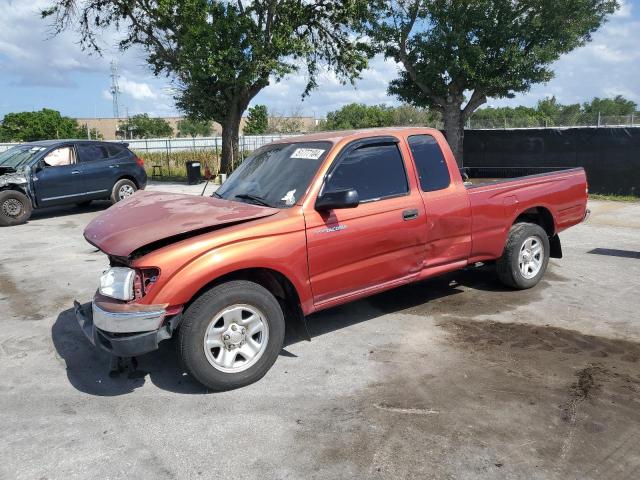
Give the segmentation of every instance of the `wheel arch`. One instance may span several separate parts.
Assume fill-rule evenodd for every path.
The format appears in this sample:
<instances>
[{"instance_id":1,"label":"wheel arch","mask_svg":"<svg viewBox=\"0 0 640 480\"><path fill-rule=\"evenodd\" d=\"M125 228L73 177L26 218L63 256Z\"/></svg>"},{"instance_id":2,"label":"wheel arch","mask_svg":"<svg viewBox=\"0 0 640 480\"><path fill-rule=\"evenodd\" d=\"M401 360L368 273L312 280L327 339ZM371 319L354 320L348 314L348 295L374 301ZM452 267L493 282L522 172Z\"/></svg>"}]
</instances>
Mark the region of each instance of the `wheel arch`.
<instances>
[{"instance_id":1,"label":"wheel arch","mask_svg":"<svg viewBox=\"0 0 640 480\"><path fill-rule=\"evenodd\" d=\"M537 224L544 229L550 239L556 235L556 223L552 213L546 206L534 206L536 207L531 207L519 213L513 222L515 224L525 222Z\"/></svg>"},{"instance_id":2,"label":"wheel arch","mask_svg":"<svg viewBox=\"0 0 640 480\"><path fill-rule=\"evenodd\" d=\"M300 295L295 285L287 276L275 269L264 267L254 267L252 268L244 268L231 271L219 276L205 284L195 292L188 302L184 305L184 309L186 309L205 292L216 286L229 281L242 280L253 282L263 287L271 293L279 302L283 310L286 324L295 327L304 327L304 333L306 334L305 316L302 309Z\"/></svg>"},{"instance_id":3,"label":"wheel arch","mask_svg":"<svg viewBox=\"0 0 640 480\"><path fill-rule=\"evenodd\" d=\"M124 174L119 176L114 183L114 187L119 181L124 180L128 180L132 181L135 185L136 189L140 189L140 187L139 183L133 175L128 174Z\"/></svg>"}]
</instances>

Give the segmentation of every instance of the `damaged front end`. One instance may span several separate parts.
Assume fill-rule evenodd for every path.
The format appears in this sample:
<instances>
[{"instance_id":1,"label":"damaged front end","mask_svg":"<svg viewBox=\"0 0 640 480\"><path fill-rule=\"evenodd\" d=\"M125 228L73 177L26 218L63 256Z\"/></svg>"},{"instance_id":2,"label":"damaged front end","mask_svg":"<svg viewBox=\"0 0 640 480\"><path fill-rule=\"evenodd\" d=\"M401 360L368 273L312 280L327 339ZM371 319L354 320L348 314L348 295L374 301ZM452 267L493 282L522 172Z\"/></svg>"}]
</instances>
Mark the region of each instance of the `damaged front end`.
<instances>
[{"instance_id":1,"label":"damaged front end","mask_svg":"<svg viewBox=\"0 0 640 480\"><path fill-rule=\"evenodd\" d=\"M20 187L26 190L29 184L29 181L27 175L21 172L9 172L0 175L0 190L6 187L15 186Z\"/></svg>"},{"instance_id":2,"label":"damaged front end","mask_svg":"<svg viewBox=\"0 0 640 480\"><path fill-rule=\"evenodd\" d=\"M172 337L181 320L183 305L154 304L154 289L162 288L162 269L168 265L143 265L140 259L150 252L191 237L200 235L225 227L277 214L277 209L212 198L156 192L140 192L116 204L95 218L86 228L84 234L86 240L108 256L110 265L100 278L99 289L92 302L82 305L76 301L74 307L78 323L91 343L117 357L134 357L157 349L159 342Z\"/></svg>"}]
</instances>

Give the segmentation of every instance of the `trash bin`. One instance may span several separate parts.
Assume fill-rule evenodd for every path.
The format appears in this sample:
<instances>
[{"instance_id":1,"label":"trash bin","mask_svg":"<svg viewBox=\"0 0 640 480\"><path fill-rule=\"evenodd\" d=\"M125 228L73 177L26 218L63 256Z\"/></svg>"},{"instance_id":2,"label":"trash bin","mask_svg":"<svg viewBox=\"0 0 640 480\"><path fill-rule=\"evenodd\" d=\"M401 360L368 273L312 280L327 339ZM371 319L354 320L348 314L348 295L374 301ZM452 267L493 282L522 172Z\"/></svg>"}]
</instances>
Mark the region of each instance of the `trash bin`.
<instances>
[{"instance_id":1,"label":"trash bin","mask_svg":"<svg viewBox=\"0 0 640 480\"><path fill-rule=\"evenodd\" d=\"M189 185L193 185L198 184L202 181L201 170L201 163L196 161L187 161L186 164L187 177Z\"/></svg>"}]
</instances>

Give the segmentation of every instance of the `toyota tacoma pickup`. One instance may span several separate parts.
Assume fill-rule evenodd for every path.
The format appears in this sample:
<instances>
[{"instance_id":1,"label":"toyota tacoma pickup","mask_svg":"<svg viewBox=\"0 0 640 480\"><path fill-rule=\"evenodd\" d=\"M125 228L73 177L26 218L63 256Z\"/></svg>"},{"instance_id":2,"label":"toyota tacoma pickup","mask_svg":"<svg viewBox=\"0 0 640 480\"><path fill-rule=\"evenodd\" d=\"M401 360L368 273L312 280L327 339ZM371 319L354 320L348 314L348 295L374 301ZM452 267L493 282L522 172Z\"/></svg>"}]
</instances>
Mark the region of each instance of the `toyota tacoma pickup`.
<instances>
[{"instance_id":1,"label":"toyota tacoma pickup","mask_svg":"<svg viewBox=\"0 0 640 480\"><path fill-rule=\"evenodd\" d=\"M439 131L422 127L321 133L280 140L254 151L210 198L157 192L138 192L96 217L85 229L85 239L108 256L110 267L102 275L93 302L74 305L78 322L91 343L117 357L134 357L158 348L158 343L175 335L185 371L211 390L226 390L250 384L265 375L281 351L287 322L304 322L305 315L387 290L482 262L495 262L498 278L511 289L526 289L536 285L544 274L550 257L562 257L559 233L586 218L587 184L584 170L580 168L477 185L465 184L447 142Z\"/></svg>"}]
</instances>

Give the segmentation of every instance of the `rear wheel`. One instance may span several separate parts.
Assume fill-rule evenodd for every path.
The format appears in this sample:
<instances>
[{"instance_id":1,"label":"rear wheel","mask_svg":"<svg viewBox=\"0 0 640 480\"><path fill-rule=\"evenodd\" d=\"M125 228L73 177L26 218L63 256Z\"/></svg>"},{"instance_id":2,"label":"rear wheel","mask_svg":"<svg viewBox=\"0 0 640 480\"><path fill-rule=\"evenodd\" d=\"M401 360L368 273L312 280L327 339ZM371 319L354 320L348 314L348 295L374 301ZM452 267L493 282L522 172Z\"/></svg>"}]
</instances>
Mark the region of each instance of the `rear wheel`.
<instances>
[{"instance_id":1,"label":"rear wheel","mask_svg":"<svg viewBox=\"0 0 640 480\"><path fill-rule=\"evenodd\" d=\"M134 194L137 190L136 184L132 181L128 179L121 179L115 183L112 191L111 198L112 203L116 203L129 197Z\"/></svg>"},{"instance_id":2,"label":"rear wheel","mask_svg":"<svg viewBox=\"0 0 640 480\"><path fill-rule=\"evenodd\" d=\"M535 286L543 277L548 265L550 246L548 237L544 229L538 225L529 223L518 223L511 227L505 248L502 256L497 263L497 270L501 282L510 287L518 289L526 289Z\"/></svg>"},{"instance_id":3,"label":"rear wheel","mask_svg":"<svg viewBox=\"0 0 640 480\"><path fill-rule=\"evenodd\" d=\"M232 281L217 286L203 294L186 310L179 332L180 355L186 371L198 381L212 390L219 391L234 389L253 383L263 377L276 360L284 340L285 324L283 312L276 298L262 286L249 281Z\"/></svg>"},{"instance_id":4,"label":"rear wheel","mask_svg":"<svg viewBox=\"0 0 640 480\"><path fill-rule=\"evenodd\" d=\"M32 211L32 206L31 201L26 195L21 192L12 190L0 191L0 226L11 226L20 224L25 222L30 218Z\"/></svg>"}]
</instances>

